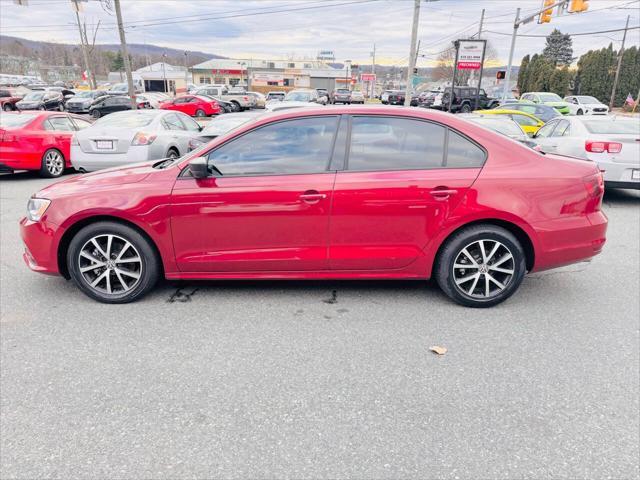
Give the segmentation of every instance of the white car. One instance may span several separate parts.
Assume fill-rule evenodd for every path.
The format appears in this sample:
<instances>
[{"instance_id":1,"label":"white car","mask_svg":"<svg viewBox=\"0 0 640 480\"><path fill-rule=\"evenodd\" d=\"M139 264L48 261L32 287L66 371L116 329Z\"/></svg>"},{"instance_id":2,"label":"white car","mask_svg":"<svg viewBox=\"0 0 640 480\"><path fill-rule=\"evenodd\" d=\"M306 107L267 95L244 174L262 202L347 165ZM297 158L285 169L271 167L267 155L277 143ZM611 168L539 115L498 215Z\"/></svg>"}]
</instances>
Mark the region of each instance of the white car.
<instances>
[{"instance_id":1,"label":"white car","mask_svg":"<svg viewBox=\"0 0 640 480\"><path fill-rule=\"evenodd\" d=\"M533 137L542 152L570 156L595 162L604 173L605 186L616 188L640 189L640 121L636 118L617 116L566 116L555 118L546 123Z\"/></svg>"},{"instance_id":2,"label":"white car","mask_svg":"<svg viewBox=\"0 0 640 480\"><path fill-rule=\"evenodd\" d=\"M610 112L608 106L604 104L594 97L582 95L577 95L573 96L568 96L563 99L569 104L570 114L575 115L606 115Z\"/></svg>"},{"instance_id":3,"label":"white car","mask_svg":"<svg viewBox=\"0 0 640 480\"><path fill-rule=\"evenodd\" d=\"M71 141L71 163L76 170L87 172L108 168L128 165L136 163L167 158L178 158L189 151L189 142L200 134L201 127L189 116L178 111L147 109L116 112L101 118L89 127L75 133Z\"/></svg>"}]
</instances>

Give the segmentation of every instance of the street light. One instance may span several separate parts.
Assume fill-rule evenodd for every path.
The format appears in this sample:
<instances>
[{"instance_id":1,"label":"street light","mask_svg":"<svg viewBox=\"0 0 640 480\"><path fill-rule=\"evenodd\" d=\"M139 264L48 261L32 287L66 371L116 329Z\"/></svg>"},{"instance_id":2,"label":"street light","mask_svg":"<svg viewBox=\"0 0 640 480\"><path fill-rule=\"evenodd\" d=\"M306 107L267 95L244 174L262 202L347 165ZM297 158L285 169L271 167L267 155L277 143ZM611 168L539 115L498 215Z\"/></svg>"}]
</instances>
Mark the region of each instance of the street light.
<instances>
[{"instance_id":1,"label":"street light","mask_svg":"<svg viewBox=\"0 0 640 480\"><path fill-rule=\"evenodd\" d=\"M345 88L350 89L349 80L349 69L351 65L352 61L350 60L346 60L344 61L345 65Z\"/></svg>"}]
</instances>

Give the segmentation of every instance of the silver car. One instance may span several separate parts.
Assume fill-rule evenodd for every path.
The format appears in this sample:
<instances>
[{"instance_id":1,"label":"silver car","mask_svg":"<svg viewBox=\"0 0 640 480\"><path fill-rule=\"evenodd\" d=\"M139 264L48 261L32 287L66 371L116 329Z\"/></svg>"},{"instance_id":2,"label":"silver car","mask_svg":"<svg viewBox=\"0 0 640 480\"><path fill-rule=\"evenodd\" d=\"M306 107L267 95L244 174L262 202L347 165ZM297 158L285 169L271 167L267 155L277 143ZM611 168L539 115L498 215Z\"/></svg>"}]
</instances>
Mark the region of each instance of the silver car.
<instances>
[{"instance_id":1,"label":"silver car","mask_svg":"<svg viewBox=\"0 0 640 480\"><path fill-rule=\"evenodd\" d=\"M533 137L542 152L571 156L595 162L604 173L605 186L616 188L640 189L640 121L636 118L617 116L574 116L555 118L546 123Z\"/></svg>"},{"instance_id":2,"label":"silver car","mask_svg":"<svg viewBox=\"0 0 640 480\"><path fill-rule=\"evenodd\" d=\"M198 136L190 141L189 150L193 150L207 143L213 139L225 134L239 126L268 114L263 111L248 110L250 111L231 113L225 115L214 117L202 130Z\"/></svg>"},{"instance_id":3,"label":"silver car","mask_svg":"<svg viewBox=\"0 0 640 480\"><path fill-rule=\"evenodd\" d=\"M75 169L84 172L166 158L178 158L189 151L189 141L200 134L201 128L192 118L180 112L161 110L131 110L111 114L100 119L91 126L75 134L71 141L71 163Z\"/></svg>"}]
</instances>

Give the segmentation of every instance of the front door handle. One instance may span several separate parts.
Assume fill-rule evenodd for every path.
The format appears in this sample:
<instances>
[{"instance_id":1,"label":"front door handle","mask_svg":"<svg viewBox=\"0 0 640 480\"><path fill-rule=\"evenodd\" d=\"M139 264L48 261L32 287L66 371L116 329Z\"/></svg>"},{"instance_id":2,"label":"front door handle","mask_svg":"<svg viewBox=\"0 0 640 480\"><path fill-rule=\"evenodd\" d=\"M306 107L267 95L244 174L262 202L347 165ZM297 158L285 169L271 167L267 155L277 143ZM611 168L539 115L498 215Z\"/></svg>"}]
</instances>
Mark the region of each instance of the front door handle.
<instances>
[{"instance_id":1,"label":"front door handle","mask_svg":"<svg viewBox=\"0 0 640 480\"><path fill-rule=\"evenodd\" d=\"M307 203L316 203L321 200L326 198L327 195L319 192L315 190L310 190L301 194L299 198L303 201Z\"/></svg>"},{"instance_id":2,"label":"front door handle","mask_svg":"<svg viewBox=\"0 0 640 480\"><path fill-rule=\"evenodd\" d=\"M439 199L444 200L448 198L452 195L454 195L458 193L458 191L454 189L440 188L442 189L435 189L430 191L430 194L437 199Z\"/></svg>"}]
</instances>

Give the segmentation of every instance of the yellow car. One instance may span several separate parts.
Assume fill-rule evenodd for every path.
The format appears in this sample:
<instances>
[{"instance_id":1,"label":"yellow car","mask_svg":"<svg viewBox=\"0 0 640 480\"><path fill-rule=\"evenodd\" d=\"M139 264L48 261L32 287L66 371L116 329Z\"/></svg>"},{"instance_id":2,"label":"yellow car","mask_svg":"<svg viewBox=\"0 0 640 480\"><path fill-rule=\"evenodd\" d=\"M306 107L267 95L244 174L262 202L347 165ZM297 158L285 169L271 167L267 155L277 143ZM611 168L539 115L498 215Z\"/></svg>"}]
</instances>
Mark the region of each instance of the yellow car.
<instances>
[{"instance_id":1,"label":"yellow car","mask_svg":"<svg viewBox=\"0 0 640 480\"><path fill-rule=\"evenodd\" d=\"M506 115L510 117L519 124L528 136L533 136L544 124L544 122L535 116L528 113L516 110L502 109L492 109L490 110L479 110L473 113L487 114Z\"/></svg>"}]
</instances>

